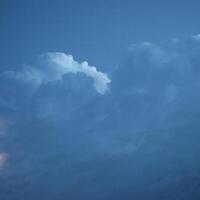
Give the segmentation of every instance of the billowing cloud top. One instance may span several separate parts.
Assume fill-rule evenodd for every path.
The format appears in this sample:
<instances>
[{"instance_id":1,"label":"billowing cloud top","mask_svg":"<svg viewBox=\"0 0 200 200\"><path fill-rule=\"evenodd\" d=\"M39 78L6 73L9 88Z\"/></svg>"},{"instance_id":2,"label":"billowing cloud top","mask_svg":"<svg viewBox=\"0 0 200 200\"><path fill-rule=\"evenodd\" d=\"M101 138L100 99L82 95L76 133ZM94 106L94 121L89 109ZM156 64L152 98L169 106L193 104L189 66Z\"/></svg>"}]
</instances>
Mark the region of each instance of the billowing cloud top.
<instances>
[{"instance_id":1,"label":"billowing cloud top","mask_svg":"<svg viewBox=\"0 0 200 200\"><path fill-rule=\"evenodd\" d=\"M94 84L93 82L94 87L98 93L103 94L105 93L108 88L108 84L111 82L107 75L107 74L97 71L96 67L92 66L89 66L87 62L85 60L83 63L79 63L75 61L72 55L68 55L64 53L61 53L58 52L54 53L47 53L47 54L40 57L40 62L39 67L30 67L26 68L19 72L12 71L6 72L6 75L10 77L11 78L20 80L30 82L36 85L38 85L42 83L43 82L47 82L57 80L61 80L63 75L70 73L76 74L78 73L82 73L89 77L93 79Z\"/></svg>"}]
</instances>

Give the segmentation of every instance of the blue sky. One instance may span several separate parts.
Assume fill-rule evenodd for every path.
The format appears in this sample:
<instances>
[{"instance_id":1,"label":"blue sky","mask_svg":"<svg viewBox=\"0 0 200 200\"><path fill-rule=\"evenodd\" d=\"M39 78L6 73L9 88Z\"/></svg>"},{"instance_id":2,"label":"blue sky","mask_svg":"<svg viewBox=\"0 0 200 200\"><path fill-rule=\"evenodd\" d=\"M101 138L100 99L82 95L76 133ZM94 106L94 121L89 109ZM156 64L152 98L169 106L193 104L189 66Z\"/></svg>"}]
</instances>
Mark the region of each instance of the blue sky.
<instances>
[{"instance_id":1,"label":"blue sky","mask_svg":"<svg viewBox=\"0 0 200 200\"><path fill-rule=\"evenodd\" d=\"M100 0L101 1L89 0L84 1L74 0L61 0L57 1L35 0L36 1L22 0L18 1L2 0L0 6L0 16L1 36L0 40L1 46L1 65L10 67L34 61L38 55L51 51L60 51L73 54L79 61L88 60L94 65L109 69L119 64L121 55L130 44L145 41L150 41L158 43L162 43L174 37L183 38L199 33L199 13L200 5L199 1L189 1L184 0L180 1L161 1L155 0L147 1L143 0L123 1L114 1L110 0L106 1Z\"/></svg>"},{"instance_id":2,"label":"blue sky","mask_svg":"<svg viewBox=\"0 0 200 200\"><path fill-rule=\"evenodd\" d=\"M0 138L0 199L7 200L33 200L37 199L60 200L122 200L152 200L200 200L200 178L199 139L200 95L199 91L200 83L200 29L199 25L200 11L200 3L196 1L143 1L118 1L60 0L56 1L2 0L0 4Z\"/></svg>"}]
</instances>

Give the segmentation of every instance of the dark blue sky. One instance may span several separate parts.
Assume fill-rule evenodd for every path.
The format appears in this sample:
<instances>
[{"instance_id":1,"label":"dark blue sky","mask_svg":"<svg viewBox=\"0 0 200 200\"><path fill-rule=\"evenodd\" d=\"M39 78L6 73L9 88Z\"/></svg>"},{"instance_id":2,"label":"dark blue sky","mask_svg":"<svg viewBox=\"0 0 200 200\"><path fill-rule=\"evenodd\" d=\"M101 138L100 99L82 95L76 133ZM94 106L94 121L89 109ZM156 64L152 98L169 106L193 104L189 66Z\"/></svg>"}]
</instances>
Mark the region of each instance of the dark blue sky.
<instances>
[{"instance_id":1,"label":"dark blue sky","mask_svg":"<svg viewBox=\"0 0 200 200\"><path fill-rule=\"evenodd\" d=\"M0 52L1 58L0 62L1 68L10 67L33 61L39 55L51 51L60 51L73 54L79 61L87 60L92 64L103 68L110 69L119 63L122 54L130 44L148 40L157 43L162 43L174 37L183 38L199 33L200 5L199 0L171 0L165 1L159 0L127 0L123 1L115 0L86 0L82 1L78 0L60 0L56 1L38 0L21 0L17 1L7 0L1 0L0 5Z\"/></svg>"}]
</instances>

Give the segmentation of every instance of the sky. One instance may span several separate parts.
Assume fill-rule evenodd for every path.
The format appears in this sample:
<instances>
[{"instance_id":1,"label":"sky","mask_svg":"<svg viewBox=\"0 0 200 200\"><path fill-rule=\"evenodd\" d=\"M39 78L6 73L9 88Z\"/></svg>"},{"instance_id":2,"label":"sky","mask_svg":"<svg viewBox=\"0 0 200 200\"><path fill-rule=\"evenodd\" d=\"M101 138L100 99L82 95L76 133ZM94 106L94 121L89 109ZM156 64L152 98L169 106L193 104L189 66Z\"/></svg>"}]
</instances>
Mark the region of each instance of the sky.
<instances>
[{"instance_id":1,"label":"sky","mask_svg":"<svg viewBox=\"0 0 200 200\"><path fill-rule=\"evenodd\" d=\"M7 200L33 200L37 199L62 200L130 200L134 199L141 200L200 200L200 163L199 154L200 126L198 121L200 116L200 95L199 91L200 83L200 31L199 21L200 15L200 2L195 0L189 1L127 0L123 1L115 0L84 0L60 0L56 1L38 0L20 0L16 1L6 0L0 0L0 199Z\"/></svg>"}]
</instances>

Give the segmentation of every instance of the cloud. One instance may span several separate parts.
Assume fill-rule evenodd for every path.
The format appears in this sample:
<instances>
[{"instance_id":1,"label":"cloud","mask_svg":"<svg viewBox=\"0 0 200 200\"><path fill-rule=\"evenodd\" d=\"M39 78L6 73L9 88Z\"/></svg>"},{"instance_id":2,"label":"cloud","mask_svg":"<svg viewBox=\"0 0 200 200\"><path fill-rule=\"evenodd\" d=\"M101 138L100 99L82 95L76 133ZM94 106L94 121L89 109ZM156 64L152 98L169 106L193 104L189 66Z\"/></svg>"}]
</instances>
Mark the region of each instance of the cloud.
<instances>
[{"instance_id":1,"label":"cloud","mask_svg":"<svg viewBox=\"0 0 200 200\"><path fill-rule=\"evenodd\" d=\"M183 194L187 197L200 195L197 190L187 190L189 181L190 185L199 185L199 169L200 165L199 154L200 149L199 140L200 95L199 91L200 83L200 44L197 36L193 36L185 40L172 40L162 45L146 42L130 45L117 70L112 70L112 83L107 75L90 66L86 62L80 63L74 61L73 57L62 53L48 53L40 57L38 64L33 67L23 67L17 71L4 72L0 79L0 110L1 114L0 123L0 131L7 133L1 142L1 152L5 152L10 156L1 172L1 177L4 181L0 186L0 192L3 199L21 199L24 193L32 199L40 199L44 197L48 199L96 199L181 199ZM12 126L7 127L7 118L12 120ZM174 188L180 189L174 192ZM53 188L49 192L49 187Z\"/></svg>"},{"instance_id":2,"label":"cloud","mask_svg":"<svg viewBox=\"0 0 200 200\"><path fill-rule=\"evenodd\" d=\"M103 94L108 90L108 84L111 82L107 75L107 74L101 72L97 70L95 66L89 66L87 62L85 61L81 63L79 63L75 61L72 55L68 55L64 53L54 52L56 53L48 53L44 55L41 56L40 59L39 67L27 67L23 69L24 70L18 72L14 71L8 71L4 73L6 76L12 79L21 80L19 81L30 83L37 87L43 82L48 82L56 80L61 80L63 76L64 75L70 73L76 74L78 73L82 73L91 78L92 78L94 87L98 93Z\"/></svg>"},{"instance_id":3,"label":"cloud","mask_svg":"<svg viewBox=\"0 0 200 200\"><path fill-rule=\"evenodd\" d=\"M0 171L2 169L7 159L7 154L3 153L0 153Z\"/></svg>"},{"instance_id":4,"label":"cloud","mask_svg":"<svg viewBox=\"0 0 200 200\"><path fill-rule=\"evenodd\" d=\"M87 76L93 79L94 83L94 87L98 92L102 94L105 93L108 88L108 85L111 81L106 74L99 71L97 71L96 67L92 66L89 66L87 62L85 61L81 63L76 62L73 58L72 55L67 55L63 53L49 53L46 55L49 65L50 63L51 68L55 68L54 67L55 65L56 71L55 69L52 69L52 72L54 72L54 75L56 79L60 79L62 75L63 74L72 73L76 74L79 73L83 73Z\"/></svg>"},{"instance_id":5,"label":"cloud","mask_svg":"<svg viewBox=\"0 0 200 200\"><path fill-rule=\"evenodd\" d=\"M178 113L185 113L189 112L198 113L200 109L198 102L200 95L199 91L200 83L199 76L200 78L200 44L197 39L198 35L184 40L170 41L167 44L159 45L148 42L144 42L137 44L131 45L123 61L115 72L113 72L111 86L112 92L115 96L115 99L121 99L122 103L121 104L121 113L127 106L126 115L132 118L140 128L145 130L149 127L154 128L152 127L162 128L167 126L171 126L178 123L177 119L172 121Z\"/></svg>"}]
</instances>

